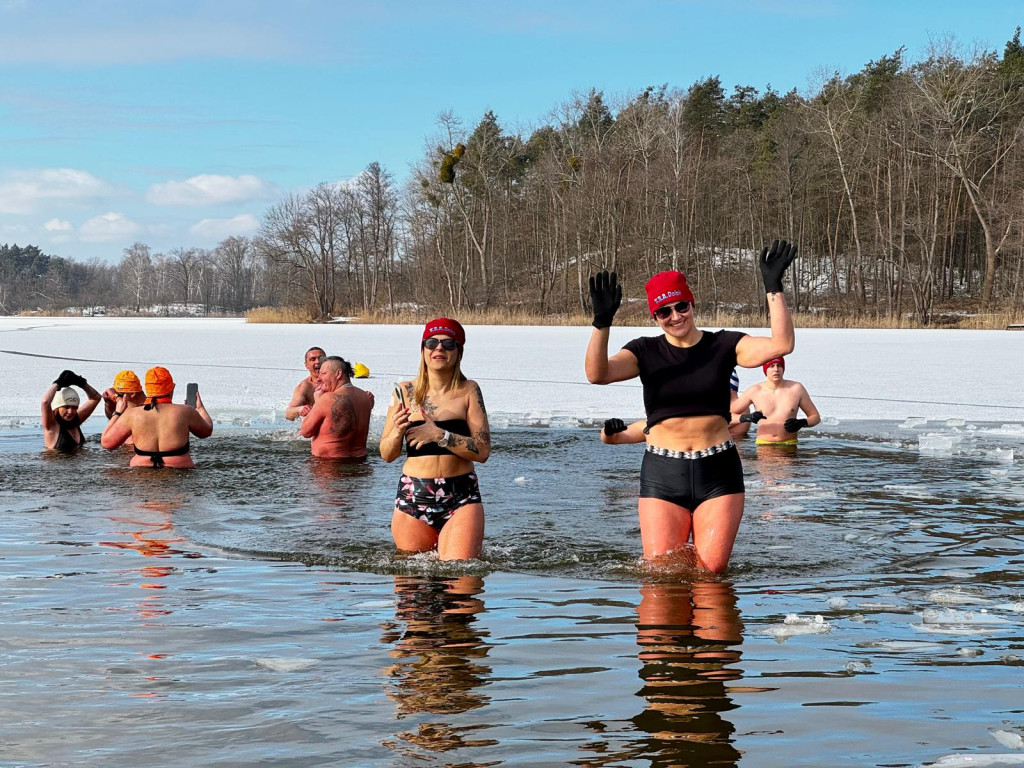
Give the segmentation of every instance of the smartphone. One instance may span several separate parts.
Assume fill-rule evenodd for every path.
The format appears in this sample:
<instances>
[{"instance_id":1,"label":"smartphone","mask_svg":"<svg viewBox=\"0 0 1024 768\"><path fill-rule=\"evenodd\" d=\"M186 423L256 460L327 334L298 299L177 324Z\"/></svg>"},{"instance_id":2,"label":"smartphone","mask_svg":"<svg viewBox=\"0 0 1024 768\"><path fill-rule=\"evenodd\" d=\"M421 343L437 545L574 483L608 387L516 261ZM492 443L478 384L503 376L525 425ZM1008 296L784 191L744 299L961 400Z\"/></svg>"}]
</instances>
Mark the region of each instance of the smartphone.
<instances>
[{"instance_id":1,"label":"smartphone","mask_svg":"<svg viewBox=\"0 0 1024 768\"><path fill-rule=\"evenodd\" d=\"M403 408L407 407L405 400L404 392L400 384L396 383L394 386L394 392L396 400L399 406Z\"/></svg>"},{"instance_id":2,"label":"smartphone","mask_svg":"<svg viewBox=\"0 0 1024 768\"><path fill-rule=\"evenodd\" d=\"M186 393L186 405L193 407L196 407L198 388L198 383L188 383Z\"/></svg>"}]
</instances>

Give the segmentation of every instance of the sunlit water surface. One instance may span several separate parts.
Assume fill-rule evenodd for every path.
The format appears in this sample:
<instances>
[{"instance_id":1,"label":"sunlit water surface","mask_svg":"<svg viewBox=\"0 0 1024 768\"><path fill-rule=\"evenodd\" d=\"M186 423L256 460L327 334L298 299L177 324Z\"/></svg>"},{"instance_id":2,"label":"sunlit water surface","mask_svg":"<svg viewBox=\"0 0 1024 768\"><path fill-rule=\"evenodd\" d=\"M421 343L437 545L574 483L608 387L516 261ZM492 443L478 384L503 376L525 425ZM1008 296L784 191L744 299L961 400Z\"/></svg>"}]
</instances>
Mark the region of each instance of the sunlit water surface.
<instances>
[{"instance_id":1,"label":"sunlit water surface","mask_svg":"<svg viewBox=\"0 0 1024 768\"><path fill-rule=\"evenodd\" d=\"M105 453L94 443L72 458L41 454L38 434L17 429L0 432L0 530L5 627L0 640L0 765L547 766L916 766L959 754L981 766L998 755L1024 756L1017 743L1024 728L1022 538L1021 425L939 425L938 434L957 435L955 456L929 437L934 456L918 450L927 425L853 422L810 430L797 452L741 446L747 490L746 514L729 574L723 578L645 570L640 563L636 507L641 449L603 446L592 429L496 429L493 459L479 470L488 518L484 559L459 566L396 555L387 529L399 470L376 459L354 466L314 460L292 430L221 430L195 448L198 471L130 470L126 453Z\"/></svg>"}]
</instances>

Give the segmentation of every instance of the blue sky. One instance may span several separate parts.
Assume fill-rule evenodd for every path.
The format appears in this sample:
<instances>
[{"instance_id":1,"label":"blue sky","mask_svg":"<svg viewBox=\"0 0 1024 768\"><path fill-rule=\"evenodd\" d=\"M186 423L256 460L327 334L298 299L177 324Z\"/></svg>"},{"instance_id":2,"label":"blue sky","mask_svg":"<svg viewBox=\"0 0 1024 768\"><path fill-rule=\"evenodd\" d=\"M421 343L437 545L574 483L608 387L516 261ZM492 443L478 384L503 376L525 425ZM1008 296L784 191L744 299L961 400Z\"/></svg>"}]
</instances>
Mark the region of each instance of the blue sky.
<instances>
[{"instance_id":1,"label":"blue sky","mask_svg":"<svg viewBox=\"0 0 1024 768\"><path fill-rule=\"evenodd\" d=\"M904 45L911 60L923 57L930 42L952 35L964 46L1001 50L1024 18L1020 0L957 1L657 0L414 2L403 0L153 2L134 0L0 0L0 243L35 243L48 252L81 260L118 261L124 248L138 239L159 251L179 246L211 247L229 234L253 235L265 210L283 196L323 182L350 179L372 161L381 162L401 183L440 132L438 116L450 111L470 130L489 108L507 130L527 134L574 94L597 87L613 103L655 84L685 89L699 79L718 74L728 92L737 84L808 92L822 72L853 72Z\"/></svg>"}]
</instances>

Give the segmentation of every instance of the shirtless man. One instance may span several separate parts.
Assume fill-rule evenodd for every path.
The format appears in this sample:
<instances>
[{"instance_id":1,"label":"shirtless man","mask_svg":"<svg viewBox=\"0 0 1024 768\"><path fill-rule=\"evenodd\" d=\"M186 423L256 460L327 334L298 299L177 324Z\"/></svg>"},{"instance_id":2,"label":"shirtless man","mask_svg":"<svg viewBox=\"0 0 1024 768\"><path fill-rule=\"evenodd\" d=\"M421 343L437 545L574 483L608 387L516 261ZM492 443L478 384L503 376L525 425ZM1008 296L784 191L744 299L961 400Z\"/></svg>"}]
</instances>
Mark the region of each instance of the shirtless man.
<instances>
[{"instance_id":1,"label":"shirtless man","mask_svg":"<svg viewBox=\"0 0 1024 768\"><path fill-rule=\"evenodd\" d=\"M741 414L740 420L758 424L756 443L760 445L784 445L795 446L798 440L797 433L801 428L818 425L822 419L803 385L798 382L784 379L785 360L781 356L765 362L762 367L767 379L750 387L732 403L731 409L734 414ZM798 410L802 410L806 418L797 418ZM746 412L751 404L756 410L752 413Z\"/></svg>"},{"instance_id":2,"label":"shirtless man","mask_svg":"<svg viewBox=\"0 0 1024 768\"><path fill-rule=\"evenodd\" d=\"M320 394L315 403L307 412L300 428L300 434L304 437L312 438L312 454L316 457L338 459L364 459L367 455L366 445L371 411L375 402L372 394L356 387L351 382L353 371L351 364L336 355L324 359L319 365L318 387Z\"/></svg>"},{"instance_id":3,"label":"shirtless man","mask_svg":"<svg viewBox=\"0 0 1024 768\"><path fill-rule=\"evenodd\" d=\"M321 365L326 357L325 351L318 347L311 347L305 354L305 367L309 373L308 377L304 379L295 387L291 401L284 413L286 420L293 421L297 418L304 417L309 413L320 393L318 386L318 378Z\"/></svg>"},{"instance_id":4,"label":"shirtless man","mask_svg":"<svg viewBox=\"0 0 1024 768\"><path fill-rule=\"evenodd\" d=\"M135 467L166 467L186 469L195 467L189 449L189 435L205 438L212 434L213 422L197 392L195 407L182 404L173 404L174 381L167 369L158 366L147 371L145 378L146 404L142 407L127 407L124 394L118 397L119 401L101 437L101 445L107 449L117 448L130 438L134 441L134 454L130 464Z\"/></svg>"}]
</instances>

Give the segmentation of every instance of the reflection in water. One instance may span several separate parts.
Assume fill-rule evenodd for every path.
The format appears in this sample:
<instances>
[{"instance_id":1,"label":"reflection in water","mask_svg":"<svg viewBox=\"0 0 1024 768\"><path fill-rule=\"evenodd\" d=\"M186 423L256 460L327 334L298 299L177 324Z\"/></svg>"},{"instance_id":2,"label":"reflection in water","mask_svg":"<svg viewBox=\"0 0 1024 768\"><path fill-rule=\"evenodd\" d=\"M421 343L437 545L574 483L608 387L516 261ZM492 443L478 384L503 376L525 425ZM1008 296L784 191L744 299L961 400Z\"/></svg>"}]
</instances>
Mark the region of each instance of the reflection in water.
<instances>
[{"instance_id":1,"label":"reflection in water","mask_svg":"<svg viewBox=\"0 0 1024 768\"><path fill-rule=\"evenodd\" d=\"M637 625L638 657L642 664L640 674L644 682L637 694L646 701L646 708L631 720L636 729L648 735L634 739L623 751L588 761L588 765L614 765L626 760L645 760L652 766L736 766L742 756L733 743L734 725L722 715L736 706L728 696L733 689L727 684L740 678L743 671L734 666L740 659L739 645L742 641L742 626L732 585L719 582L696 583L652 583L642 586Z\"/></svg>"},{"instance_id":2,"label":"reflection in water","mask_svg":"<svg viewBox=\"0 0 1024 768\"><path fill-rule=\"evenodd\" d=\"M395 577L396 621L385 625L382 641L393 645L390 655L397 661L385 671L388 676L387 695L396 703L398 720L427 712L436 715L453 715L482 707L490 701L480 690L492 670L482 662L490 649L484 640L489 634L476 626L477 614L483 611L483 580L475 575L449 578L399 575ZM472 726L453 727L447 718L435 719L431 722L421 721L416 731L405 731L396 735L406 744L435 752L446 752L457 748L490 746L497 743L491 740L470 740L464 735ZM392 742L385 742L385 746L402 749L416 758L415 751Z\"/></svg>"},{"instance_id":3,"label":"reflection in water","mask_svg":"<svg viewBox=\"0 0 1024 768\"><path fill-rule=\"evenodd\" d=\"M140 504L138 512L132 518L111 516L113 522L129 526L127 530L118 530L118 534L131 537L131 541L100 541L100 545L119 549L134 550L145 557L161 559L176 555L195 558L201 556L197 553L188 553L171 546L186 540L184 537L173 537L172 512L180 506L180 501L170 502L151 501ZM159 581L175 573L178 568L168 565L145 564L138 569L143 581L138 587L148 590L163 590L167 586ZM152 619L172 613L162 606L160 593L154 592L146 596L137 606L141 619Z\"/></svg>"}]
</instances>

